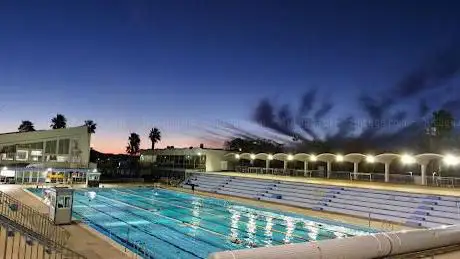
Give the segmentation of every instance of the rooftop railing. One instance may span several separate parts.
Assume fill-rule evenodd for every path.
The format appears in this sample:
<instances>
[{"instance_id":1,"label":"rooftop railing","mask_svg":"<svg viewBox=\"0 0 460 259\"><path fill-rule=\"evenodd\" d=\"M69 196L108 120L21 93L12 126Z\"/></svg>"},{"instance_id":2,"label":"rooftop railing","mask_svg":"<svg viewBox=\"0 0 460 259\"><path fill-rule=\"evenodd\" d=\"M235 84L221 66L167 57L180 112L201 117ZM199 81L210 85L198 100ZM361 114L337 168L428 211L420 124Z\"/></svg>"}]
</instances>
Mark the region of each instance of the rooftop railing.
<instances>
[{"instance_id":1,"label":"rooftop railing","mask_svg":"<svg viewBox=\"0 0 460 259\"><path fill-rule=\"evenodd\" d=\"M385 174L382 173L366 172L332 171L328 174L323 170L308 170L273 168L251 167L240 166L236 168L236 172L259 174L267 174L285 176L293 176L309 178L321 178L341 180L377 182L385 182ZM426 181L428 186L439 187L456 188L460 188L460 177L427 176ZM420 185L422 181L422 176L409 174L390 174L388 183L403 184L413 184Z\"/></svg>"}]
</instances>

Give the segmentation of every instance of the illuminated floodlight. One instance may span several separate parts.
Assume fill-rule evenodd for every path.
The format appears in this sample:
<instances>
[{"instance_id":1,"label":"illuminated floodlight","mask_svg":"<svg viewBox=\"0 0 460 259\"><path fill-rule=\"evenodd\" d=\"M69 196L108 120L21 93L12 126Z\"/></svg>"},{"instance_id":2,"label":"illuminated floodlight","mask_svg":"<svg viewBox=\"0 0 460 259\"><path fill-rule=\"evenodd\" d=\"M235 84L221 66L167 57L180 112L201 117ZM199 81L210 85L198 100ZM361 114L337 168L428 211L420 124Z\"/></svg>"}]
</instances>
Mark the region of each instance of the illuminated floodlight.
<instances>
[{"instance_id":1,"label":"illuminated floodlight","mask_svg":"<svg viewBox=\"0 0 460 259\"><path fill-rule=\"evenodd\" d=\"M375 161L375 157L371 155L367 155L366 158L366 162L369 163L374 163Z\"/></svg>"},{"instance_id":2,"label":"illuminated floodlight","mask_svg":"<svg viewBox=\"0 0 460 259\"><path fill-rule=\"evenodd\" d=\"M240 155L239 154L235 154L235 158L238 159L240 159Z\"/></svg>"},{"instance_id":3,"label":"illuminated floodlight","mask_svg":"<svg viewBox=\"0 0 460 259\"><path fill-rule=\"evenodd\" d=\"M411 164L415 163L415 158L412 156L407 154L403 154L405 155L402 155L401 160L403 164Z\"/></svg>"},{"instance_id":4,"label":"illuminated floodlight","mask_svg":"<svg viewBox=\"0 0 460 259\"><path fill-rule=\"evenodd\" d=\"M201 156L201 152L198 152L198 156Z\"/></svg>"},{"instance_id":5,"label":"illuminated floodlight","mask_svg":"<svg viewBox=\"0 0 460 259\"><path fill-rule=\"evenodd\" d=\"M273 155L269 154L271 155L268 155L268 160L273 160Z\"/></svg>"},{"instance_id":6,"label":"illuminated floodlight","mask_svg":"<svg viewBox=\"0 0 460 259\"><path fill-rule=\"evenodd\" d=\"M250 157L251 160L254 160L256 158L255 154L251 154Z\"/></svg>"},{"instance_id":7,"label":"illuminated floodlight","mask_svg":"<svg viewBox=\"0 0 460 259\"><path fill-rule=\"evenodd\" d=\"M314 155L310 155L310 161L314 161L312 162L317 161L317 157Z\"/></svg>"},{"instance_id":8,"label":"illuminated floodlight","mask_svg":"<svg viewBox=\"0 0 460 259\"><path fill-rule=\"evenodd\" d=\"M288 160L290 161L294 159L293 155L289 154L287 157Z\"/></svg>"},{"instance_id":9,"label":"illuminated floodlight","mask_svg":"<svg viewBox=\"0 0 460 259\"><path fill-rule=\"evenodd\" d=\"M342 162L344 159L345 158L341 155L337 155L336 157L336 161L338 162Z\"/></svg>"},{"instance_id":10,"label":"illuminated floodlight","mask_svg":"<svg viewBox=\"0 0 460 259\"><path fill-rule=\"evenodd\" d=\"M92 171L93 173L97 173L97 169L93 169Z\"/></svg>"},{"instance_id":11,"label":"illuminated floodlight","mask_svg":"<svg viewBox=\"0 0 460 259\"><path fill-rule=\"evenodd\" d=\"M443 162L448 165L456 165L460 163L458 162L460 162L458 158L452 155L448 154L449 155L445 155L443 159Z\"/></svg>"},{"instance_id":12,"label":"illuminated floodlight","mask_svg":"<svg viewBox=\"0 0 460 259\"><path fill-rule=\"evenodd\" d=\"M48 168L47 171L50 172L52 171L52 168Z\"/></svg>"}]
</instances>

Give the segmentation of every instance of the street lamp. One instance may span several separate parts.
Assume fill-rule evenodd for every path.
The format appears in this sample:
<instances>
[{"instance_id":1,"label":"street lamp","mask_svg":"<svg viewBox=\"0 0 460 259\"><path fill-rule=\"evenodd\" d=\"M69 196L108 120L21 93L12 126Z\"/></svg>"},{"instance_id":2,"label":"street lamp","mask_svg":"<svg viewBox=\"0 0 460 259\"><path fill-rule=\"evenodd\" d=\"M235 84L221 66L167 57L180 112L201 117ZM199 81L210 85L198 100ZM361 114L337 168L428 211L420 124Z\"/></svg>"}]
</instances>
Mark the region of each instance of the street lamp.
<instances>
[{"instance_id":1,"label":"street lamp","mask_svg":"<svg viewBox=\"0 0 460 259\"><path fill-rule=\"evenodd\" d=\"M453 166L459 164L459 162L460 162L458 158L450 154L444 156L443 161L446 165L450 165Z\"/></svg>"},{"instance_id":2,"label":"street lamp","mask_svg":"<svg viewBox=\"0 0 460 259\"><path fill-rule=\"evenodd\" d=\"M268 160L273 160L273 155L269 154L271 155L268 155Z\"/></svg>"},{"instance_id":3,"label":"street lamp","mask_svg":"<svg viewBox=\"0 0 460 259\"><path fill-rule=\"evenodd\" d=\"M289 154L287 157L287 158L289 161L293 160L294 156L293 158L293 155Z\"/></svg>"},{"instance_id":4,"label":"street lamp","mask_svg":"<svg viewBox=\"0 0 460 259\"><path fill-rule=\"evenodd\" d=\"M317 161L317 157L314 155L310 155L310 161L314 162Z\"/></svg>"},{"instance_id":5,"label":"street lamp","mask_svg":"<svg viewBox=\"0 0 460 259\"><path fill-rule=\"evenodd\" d=\"M251 154L250 157L251 160L254 160L255 158L255 154Z\"/></svg>"},{"instance_id":6,"label":"street lamp","mask_svg":"<svg viewBox=\"0 0 460 259\"><path fill-rule=\"evenodd\" d=\"M401 160L403 164L411 164L415 163L415 158L412 156L407 154L403 154L405 155L402 155Z\"/></svg>"},{"instance_id":7,"label":"street lamp","mask_svg":"<svg viewBox=\"0 0 460 259\"><path fill-rule=\"evenodd\" d=\"M339 162L343 162L344 158L342 155L337 155L336 157L336 161Z\"/></svg>"},{"instance_id":8,"label":"street lamp","mask_svg":"<svg viewBox=\"0 0 460 259\"><path fill-rule=\"evenodd\" d=\"M375 161L375 157L371 155L367 155L366 158L366 162L369 163L374 163Z\"/></svg>"},{"instance_id":9,"label":"street lamp","mask_svg":"<svg viewBox=\"0 0 460 259\"><path fill-rule=\"evenodd\" d=\"M239 154L235 154L235 158L238 159L240 159L240 155Z\"/></svg>"}]
</instances>

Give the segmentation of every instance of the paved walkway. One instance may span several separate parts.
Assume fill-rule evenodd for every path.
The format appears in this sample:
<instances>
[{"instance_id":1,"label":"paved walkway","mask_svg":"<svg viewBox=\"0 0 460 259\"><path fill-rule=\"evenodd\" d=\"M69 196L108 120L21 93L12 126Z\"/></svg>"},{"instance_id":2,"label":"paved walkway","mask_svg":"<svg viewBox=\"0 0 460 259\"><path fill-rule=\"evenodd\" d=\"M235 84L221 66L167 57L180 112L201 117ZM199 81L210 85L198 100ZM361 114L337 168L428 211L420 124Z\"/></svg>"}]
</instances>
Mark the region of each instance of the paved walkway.
<instances>
[{"instance_id":1,"label":"paved walkway","mask_svg":"<svg viewBox=\"0 0 460 259\"><path fill-rule=\"evenodd\" d=\"M136 258L131 252L123 253L125 249L108 238L91 229L84 224L75 223L77 224L62 226L70 233L70 237L67 243L68 248L85 256L89 259L111 259ZM48 206L46 205L37 198L26 192L22 189L20 185L0 185L0 190L12 196L20 201L24 204L29 206L42 213L48 214Z\"/></svg>"},{"instance_id":2,"label":"paved walkway","mask_svg":"<svg viewBox=\"0 0 460 259\"><path fill-rule=\"evenodd\" d=\"M254 178L298 182L327 185L364 188L380 190L389 190L405 192L426 194L433 195L441 195L460 196L460 189L448 188L434 187L428 186L410 185L386 183L360 181L340 180L326 179L310 178L291 176L285 176L265 174L242 173L230 172L206 172L212 174L233 176Z\"/></svg>"}]
</instances>

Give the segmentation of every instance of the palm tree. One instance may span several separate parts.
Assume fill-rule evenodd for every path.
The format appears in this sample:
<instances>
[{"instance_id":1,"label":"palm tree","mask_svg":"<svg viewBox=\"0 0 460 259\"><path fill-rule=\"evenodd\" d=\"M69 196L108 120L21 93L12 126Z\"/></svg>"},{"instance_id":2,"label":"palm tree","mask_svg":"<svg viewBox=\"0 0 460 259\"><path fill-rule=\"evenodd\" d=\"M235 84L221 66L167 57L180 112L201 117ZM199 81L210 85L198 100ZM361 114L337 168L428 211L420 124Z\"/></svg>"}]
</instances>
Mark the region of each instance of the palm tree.
<instances>
[{"instance_id":1,"label":"palm tree","mask_svg":"<svg viewBox=\"0 0 460 259\"><path fill-rule=\"evenodd\" d=\"M140 143L141 141L139 135L136 133L131 133L128 140L128 146L126 147L126 151L129 155L134 156L140 153Z\"/></svg>"},{"instance_id":2,"label":"palm tree","mask_svg":"<svg viewBox=\"0 0 460 259\"><path fill-rule=\"evenodd\" d=\"M151 129L149 134L149 138L151 141L151 145L152 153L157 142L161 141L161 133L159 129L155 127Z\"/></svg>"},{"instance_id":3,"label":"palm tree","mask_svg":"<svg viewBox=\"0 0 460 259\"><path fill-rule=\"evenodd\" d=\"M66 119L64 115L60 114L57 114L56 117L52 118L51 122L53 123L49 126L53 129L57 129L66 128L67 119Z\"/></svg>"},{"instance_id":4,"label":"palm tree","mask_svg":"<svg viewBox=\"0 0 460 259\"><path fill-rule=\"evenodd\" d=\"M88 133L90 134L94 134L96 129L97 124L92 120L85 120L84 125L85 123L85 127L86 125L88 129Z\"/></svg>"},{"instance_id":5,"label":"palm tree","mask_svg":"<svg viewBox=\"0 0 460 259\"><path fill-rule=\"evenodd\" d=\"M26 132L35 131L34 125L31 121L25 120L24 122L23 120L18 128L18 131L21 132Z\"/></svg>"}]
</instances>

